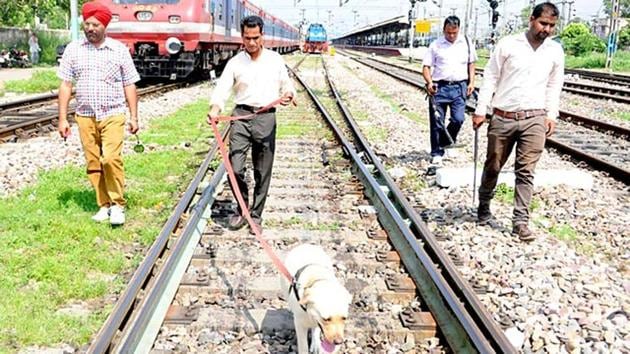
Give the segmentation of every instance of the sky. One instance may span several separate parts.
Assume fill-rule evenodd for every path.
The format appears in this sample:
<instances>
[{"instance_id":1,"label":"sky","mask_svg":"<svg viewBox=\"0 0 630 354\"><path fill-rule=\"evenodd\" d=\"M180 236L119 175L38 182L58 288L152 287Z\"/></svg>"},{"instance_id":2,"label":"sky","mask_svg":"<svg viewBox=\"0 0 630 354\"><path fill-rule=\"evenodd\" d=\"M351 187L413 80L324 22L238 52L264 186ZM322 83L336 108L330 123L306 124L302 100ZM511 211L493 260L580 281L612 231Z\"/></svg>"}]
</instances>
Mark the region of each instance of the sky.
<instances>
[{"instance_id":1,"label":"sky","mask_svg":"<svg viewBox=\"0 0 630 354\"><path fill-rule=\"evenodd\" d=\"M268 0L252 0L252 2L295 26L304 17L307 23L316 22L322 23L327 29L331 37L348 32L352 29L374 23L408 13L410 5L410 0ZM439 17L440 9L435 3L443 3L441 13L443 18L453 13L463 19L467 0L428 0L427 2L416 4L416 18L431 17ZM581 18L589 20L599 12L603 14L602 0L564 0L566 3L573 1L576 15ZM506 11L508 19L520 14L521 9L529 4L529 0L500 0L498 11L502 14ZM473 9L478 6L479 12L479 27L481 32L488 27L489 17L487 0L473 0ZM561 9L561 0L553 1ZM341 8L339 5L340 1L347 1ZM568 3L565 8L568 14ZM536 4L544 1L537 0Z\"/></svg>"}]
</instances>

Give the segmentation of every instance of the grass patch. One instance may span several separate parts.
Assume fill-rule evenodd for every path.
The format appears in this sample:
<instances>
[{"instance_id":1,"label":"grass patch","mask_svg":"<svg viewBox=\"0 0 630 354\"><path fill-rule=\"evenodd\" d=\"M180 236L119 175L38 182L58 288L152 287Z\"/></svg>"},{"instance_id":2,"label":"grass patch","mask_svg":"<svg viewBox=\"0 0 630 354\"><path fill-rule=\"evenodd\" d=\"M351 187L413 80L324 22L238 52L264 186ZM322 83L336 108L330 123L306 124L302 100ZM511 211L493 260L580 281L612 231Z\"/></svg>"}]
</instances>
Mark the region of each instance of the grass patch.
<instances>
[{"instance_id":1,"label":"grass patch","mask_svg":"<svg viewBox=\"0 0 630 354\"><path fill-rule=\"evenodd\" d=\"M56 71L53 69L47 69L45 70L39 70L35 71L30 79L20 80L12 80L6 82L5 90L8 92L25 93L39 93L57 89L60 84L60 79L56 75Z\"/></svg>"},{"instance_id":2,"label":"grass patch","mask_svg":"<svg viewBox=\"0 0 630 354\"><path fill-rule=\"evenodd\" d=\"M499 201L506 204L513 205L514 203L514 192L515 194L514 188L510 187L506 183L501 183L496 186L495 192L495 198ZM532 198L530 202L529 209L532 212L540 208L541 206L541 201L537 198Z\"/></svg>"},{"instance_id":3,"label":"grass patch","mask_svg":"<svg viewBox=\"0 0 630 354\"><path fill-rule=\"evenodd\" d=\"M605 69L606 57L606 53L591 53L587 55L575 57L576 56L565 56L565 64L566 68L602 69ZM613 58L613 71L622 72L630 72L630 52L626 51L618 51Z\"/></svg>"},{"instance_id":4,"label":"grass patch","mask_svg":"<svg viewBox=\"0 0 630 354\"><path fill-rule=\"evenodd\" d=\"M401 189L410 189L415 192L421 191L427 187L427 183L418 173L414 173L414 171L407 171L405 176L401 182Z\"/></svg>"},{"instance_id":5,"label":"grass patch","mask_svg":"<svg viewBox=\"0 0 630 354\"><path fill-rule=\"evenodd\" d=\"M625 121L630 121L630 112L616 112L614 115L616 118Z\"/></svg>"},{"instance_id":6,"label":"grass patch","mask_svg":"<svg viewBox=\"0 0 630 354\"><path fill-rule=\"evenodd\" d=\"M180 145L182 141L194 141L191 149L160 149L142 154L133 154L125 157L128 208L127 213L128 222L121 228L113 228L106 224L94 224L89 217L97 211L94 193L86 178L83 166L71 166L39 174L37 185L26 189L14 197L3 199L0 208L0 248L3 252L0 262L0 352L12 352L29 345L49 346L61 342L81 346L98 330L110 309L103 309L99 299L104 295L121 291L126 280L119 276L136 265L142 255L137 251L137 247L151 244L177 201L176 194L186 187L201 159L194 151L204 149L209 131L203 119L208 109L206 100L201 100L171 115L154 121L150 130L142 133L142 141L167 146ZM57 310L77 301L85 301L96 309L86 316L80 317L61 314Z\"/></svg>"},{"instance_id":7,"label":"grass patch","mask_svg":"<svg viewBox=\"0 0 630 354\"><path fill-rule=\"evenodd\" d=\"M549 232L557 238L564 241L571 242L576 241L577 237L577 233L573 227L567 224L563 224L559 225L555 225L550 228Z\"/></svg>"}]
</instances>

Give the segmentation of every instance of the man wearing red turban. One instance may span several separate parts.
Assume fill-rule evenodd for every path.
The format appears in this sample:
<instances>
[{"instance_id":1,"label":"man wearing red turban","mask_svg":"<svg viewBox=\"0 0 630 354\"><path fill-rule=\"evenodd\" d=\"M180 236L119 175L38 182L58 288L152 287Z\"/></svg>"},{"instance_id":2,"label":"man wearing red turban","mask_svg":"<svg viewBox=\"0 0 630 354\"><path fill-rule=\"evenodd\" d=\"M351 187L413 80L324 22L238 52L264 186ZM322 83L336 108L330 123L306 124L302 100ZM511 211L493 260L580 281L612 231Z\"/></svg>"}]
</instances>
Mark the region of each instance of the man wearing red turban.
<instances>
[{"instance_id":1,"label":"man wearing red turban","mask_svg":"<svg viewBox=\"0 0 630 354\"><path fill-rule=\"evenodd\" d=\"M95 17L104 27L107 27L112 17L112 13L107 7L102 4L97 2L92 1L84 4L82 8L82 15L84 21L91 17Z\"/></svg>"},{"instance_id":2,"label":"man wearing red turban","mask_svg":"<svg viewBox=\"0 0 630 354\"><path fill-rule=\"evenodd\" d=\"M74 83L76 83L76 107L75 120L79 128L79 134L86 158L88 178L96 191L96 202L100 210L91 218L97 222L103 222L107 220L113 225L121 225L125 223L124 174L122 155L125 123L127 119L128 105L131 115L128 129L131 134L138 132L137 105L137 97L135 84L140 78L135 68L128 48L119 41L106 37L105 30L112 17L111 11L105 6L95 1L84 3L82 10L84 38L71 42L65 49L57 75L62 81L59 90L59 118L58 131L64 139L70 136L70 127L67 117L67 110Z\"/></svg>"}]
</instances>

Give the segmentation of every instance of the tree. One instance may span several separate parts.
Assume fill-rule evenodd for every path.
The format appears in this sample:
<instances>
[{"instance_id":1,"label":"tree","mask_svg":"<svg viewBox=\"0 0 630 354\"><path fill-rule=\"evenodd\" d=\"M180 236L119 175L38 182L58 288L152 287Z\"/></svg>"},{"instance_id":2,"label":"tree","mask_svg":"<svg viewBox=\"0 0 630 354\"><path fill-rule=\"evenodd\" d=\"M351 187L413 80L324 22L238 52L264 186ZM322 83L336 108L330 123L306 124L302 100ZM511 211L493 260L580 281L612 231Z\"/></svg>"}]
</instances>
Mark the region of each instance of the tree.
<instances>
[{"instance_id":1,"label":"tree","mask_svg":"<svg viewBox=\"0 0 630 354\"><path fill-rule=\"evenodd\" d=\"M620 17L630 17L630 0L620 0ZM606 9L606 13L609 15L611 12L612 5L612 1L610 0L604 0L604 4Z\"/></svg>"},{"instance_id":2,"label":"tree","mask_svg":"<svg viewBox=\"0 0 630 354\"><path fill-rule=\"evenodd\" d=\"M599 52L603 52L606 48L605 43L591 32L591 30L583 23L571 23L564 29L560 35L565 50L569 55L579 56L587 54L594 51Z\"/></svg>"},{"instance_id":3,"label":"tree","mask_svg":"<svg viewBox=\"0 0 630 354\"><path fill-rule=\"evenodd\" d=\"M49 28L66 28L66 20L70 15L70 2L66 0L0 0L2 4L2 11L0 11L0 25L16 27L24 27L28 26L33 28L35 24L36 15L43 23L47 24ZM86 0L79 0L79 8Z\"/></svg>"},{"instance_id":4,"label":"tree","mask_svg":"<svg viewBox=\"0 0 630 354\"><path fill-rule=\"evenodd\" d=\"M620 30L618 39L619 43L619 48L625 48L630 47L630 26L626 26Z\"/></svg>"},{"instance_id":5,"label":"tree","mask_svg":"<svg viewBox=\"0 0 630 354\"><path fill-rule=\"evenodd\" d=\"M522 9L520 13L521 23L522 28L528 28L531 15L532 11L532 7L529 5Z\"/></svg>"}]
</instances>

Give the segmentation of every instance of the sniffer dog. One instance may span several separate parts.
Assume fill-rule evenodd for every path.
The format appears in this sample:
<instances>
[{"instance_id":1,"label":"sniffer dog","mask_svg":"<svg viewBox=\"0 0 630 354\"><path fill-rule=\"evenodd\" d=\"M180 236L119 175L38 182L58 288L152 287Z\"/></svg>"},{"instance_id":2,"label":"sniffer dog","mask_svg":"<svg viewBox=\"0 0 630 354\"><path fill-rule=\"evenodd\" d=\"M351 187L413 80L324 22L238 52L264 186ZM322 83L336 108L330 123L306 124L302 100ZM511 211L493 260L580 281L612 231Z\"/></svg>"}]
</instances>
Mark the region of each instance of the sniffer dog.
<instances>
[{"instance_id":1,"label":"sniffer dog","mask_svg":"<svg viewBox=\"0 0 630 354\"><path fill-rule=\"evenodd\" d=\"M335 276L332 260L321 247L309 244L304 244L291 249L285 259L285 266L294 279L291 285L282 277L282 289L287 292L287 299L289 307L293 314L298 348L298 354L305 354L309 353L308 331L311 330L310 353L336 353L336 346L343 343L344 337L345 320L348 316L349 305L352 300L352 296Z\"/></svg>"}]
</instances>

